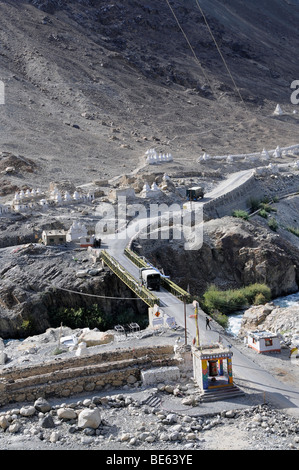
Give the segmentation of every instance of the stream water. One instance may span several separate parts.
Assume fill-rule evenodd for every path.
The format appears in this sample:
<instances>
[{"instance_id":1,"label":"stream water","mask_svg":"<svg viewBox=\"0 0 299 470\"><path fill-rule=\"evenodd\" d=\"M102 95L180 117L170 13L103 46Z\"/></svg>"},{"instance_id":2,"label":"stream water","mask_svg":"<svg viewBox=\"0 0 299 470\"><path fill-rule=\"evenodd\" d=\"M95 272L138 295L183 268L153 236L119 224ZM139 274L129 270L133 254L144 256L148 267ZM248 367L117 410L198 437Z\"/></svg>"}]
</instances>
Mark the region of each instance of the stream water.
<instances>
[{"instance_id":1,"label":"stream water","mask_svg":"<svg viewBox=\"0 0 299 470\"><path fill-rule=\"evenodd\" d=\"M241 326L242 318L244 313L245 312L241 311L235 313L228 316L229 320L228 332L235 336L237 336ZM287 307L295 305L299 305L299 292L286 296L277 298L272 302L276 305L282 307Z\"/></svg>"}]
</instances>

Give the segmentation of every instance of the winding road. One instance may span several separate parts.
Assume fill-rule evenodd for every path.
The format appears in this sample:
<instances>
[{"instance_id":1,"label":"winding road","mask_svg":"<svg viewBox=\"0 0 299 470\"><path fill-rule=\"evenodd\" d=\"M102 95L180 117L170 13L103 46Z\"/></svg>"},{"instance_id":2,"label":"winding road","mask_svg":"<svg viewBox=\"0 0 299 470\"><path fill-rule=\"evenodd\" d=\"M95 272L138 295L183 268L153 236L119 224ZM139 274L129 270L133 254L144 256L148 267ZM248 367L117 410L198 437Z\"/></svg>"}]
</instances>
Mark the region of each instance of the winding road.
<instances>
[{"instance_id":1,"label":"winding road","mask_svg":"<svg viewBox=\"0 0 299 470\"><path fill-rule=\"evenodd\" d=\"M280 382L267 371L263 369L243 354L234 346L231 343L230 337L225 335L224 331L219 325L214 322L212 330L205 330L205 313L201 310L198 317L199 335L200 343L205 344L218 341L220 335L222 341L225 346L229 346L233 352L233 375L245 381L247 386L260 393L265 393L269 400L278 408L282 409L286 412L299 417L299 384L294 388ZM167 311L176 320L177 324L184 328L186 323L189 345L196 336L196 328L194 319L189 317L194 314L194 309L193 305L186 305L186 316L183 302L164 289L158 292L153 292L161 301L161 307ZM107 248L105 248L118 262L122 266L138 281L139 277L139 269L124 255L124 250L130 241L125 235L125 233L120 233L119 235L107 241ZM210 192L205 195L205 199L197 203L199 207L207 200L211 200L232 190L247 181L251 176L253 170L247 170L233 174ZM143 227L149 224L147 219L140 220L130 222L131 232L135 230L136 234Z\"/></svg>"}]
</instances>

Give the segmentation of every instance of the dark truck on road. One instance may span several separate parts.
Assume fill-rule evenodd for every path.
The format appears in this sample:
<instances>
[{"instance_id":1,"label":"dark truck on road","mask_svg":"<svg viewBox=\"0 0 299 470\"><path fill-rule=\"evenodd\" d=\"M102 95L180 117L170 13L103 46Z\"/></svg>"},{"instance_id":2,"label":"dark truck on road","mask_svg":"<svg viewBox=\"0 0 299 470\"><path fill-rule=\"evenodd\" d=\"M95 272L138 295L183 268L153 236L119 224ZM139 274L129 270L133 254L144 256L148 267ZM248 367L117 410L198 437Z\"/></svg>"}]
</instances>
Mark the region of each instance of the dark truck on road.
<instances>
[{"instance_id":1,"label":"dark truck on road","mask_svg":"<svg viewBox=\"0 0 299 470\"><path fill-rule=\"evenodd\" d=\"M201 200L204 196L204 191L203 187L199 186L197 187L193 187L189 188L186 190L186 194L188 201L196 201L201 198Z\"/></svg>"}]
</instances>

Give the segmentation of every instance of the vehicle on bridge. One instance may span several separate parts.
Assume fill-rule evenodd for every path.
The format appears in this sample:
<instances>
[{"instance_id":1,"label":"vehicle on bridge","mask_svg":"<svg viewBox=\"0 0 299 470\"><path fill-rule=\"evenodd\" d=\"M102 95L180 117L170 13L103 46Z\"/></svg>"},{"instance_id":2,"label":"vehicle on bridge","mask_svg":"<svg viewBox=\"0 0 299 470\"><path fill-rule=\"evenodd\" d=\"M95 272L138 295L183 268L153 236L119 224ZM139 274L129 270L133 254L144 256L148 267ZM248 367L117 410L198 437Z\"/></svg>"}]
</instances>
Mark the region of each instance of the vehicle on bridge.
<instances>
[{"instance_id":1,"label":"vehicle on bridge","mask_svg":"<svg viewBox=\"0 0 299 470\"><path fill-rule=\"evenodd\" d=\"M204 188L200 186L196 187L193 187L189 188L186 190L186 194L188 201L196 201L201 198L201 200L204 196Z\"/></svg>"},{"instance_id":2,"label":"vehicle on bridge","mask_svg":"<svg viewBox=\"0 0 299 470\"><path fill-rule=\"evenodd\" d=\"M150 290L156 291L160 291L160 285L161 277L160 273L156 269L149 267L150 268L145 267L140 269L140 278L141 284L145 287Z\"/></svg>"}]
</instances>

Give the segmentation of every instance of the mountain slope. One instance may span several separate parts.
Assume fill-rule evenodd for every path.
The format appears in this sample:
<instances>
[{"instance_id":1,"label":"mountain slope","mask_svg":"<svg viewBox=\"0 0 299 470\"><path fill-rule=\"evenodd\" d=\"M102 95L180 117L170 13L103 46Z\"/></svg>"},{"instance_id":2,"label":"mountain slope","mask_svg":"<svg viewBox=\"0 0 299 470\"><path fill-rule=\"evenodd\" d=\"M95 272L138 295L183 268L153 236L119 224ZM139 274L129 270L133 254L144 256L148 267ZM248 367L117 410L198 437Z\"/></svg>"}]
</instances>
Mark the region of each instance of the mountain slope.
<instances>
[{"instance_id":1,"label":"mountain slope","mask_svg":"<svg viewBox=\"0 0 299 470\"><path fill-rule=\"evenodd\" d=\"M0 150L14 153L33 160L37 166L36 173L22 173L22 180L12 177L12 183L45 184L58 179L71 179L78 184L131 171L144 162L144 151L153 147L162 152L174 154L176 168L194 168L197 158L206 150L209 154L242 153L298 143L298 120L291 114L295 107L290 101L292 80L299 79L299 67L296 60L297 28L299 9L288 0L252 0L248 2L238 0L164 1L153 0L148 4L134 0L112 3L102 0L40 0L22 1L0 1L0 79L5 83L6 103L0 107ZM278 101L291 115L276 119L271 115ZM225 60L225 65L214 42L213 36ZM206 16L202 16L199 4Z\"/></svg>"}]
</instances>

